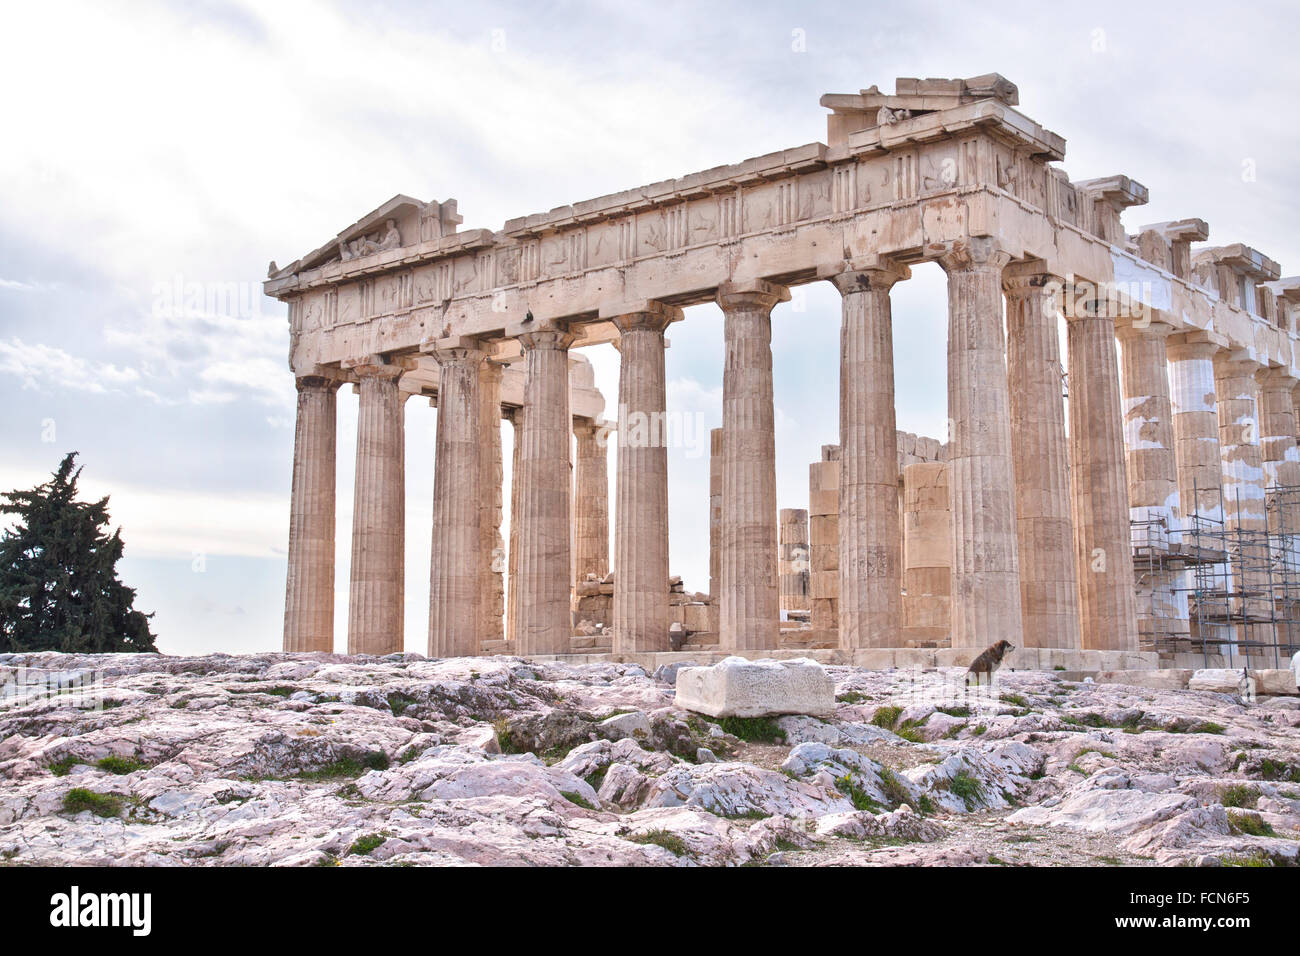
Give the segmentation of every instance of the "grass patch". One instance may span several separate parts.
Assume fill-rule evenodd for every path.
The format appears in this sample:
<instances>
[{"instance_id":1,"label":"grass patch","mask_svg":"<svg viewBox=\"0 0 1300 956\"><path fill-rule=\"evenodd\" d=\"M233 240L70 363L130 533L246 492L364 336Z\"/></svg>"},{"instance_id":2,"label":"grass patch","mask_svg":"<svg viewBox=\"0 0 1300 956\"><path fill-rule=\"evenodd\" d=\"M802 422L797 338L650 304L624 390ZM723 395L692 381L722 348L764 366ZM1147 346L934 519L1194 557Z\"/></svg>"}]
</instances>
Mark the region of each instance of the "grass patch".
<instances>
[{"instance_id":1,"label":"grass patch","mask_svg":"<svg viewBox=\"0 0 1300 956\"><path fill-rule=\"evenodd\" d=\"M390 692L386 698L387 702L394 716L401 716L405 711L419 702L418 698L399 692Z\"/></svg>"},{"instance_id":2,"label":"grass patch","mask_svg":"<svg viewBox=\"0 0 1300 956\"><path fill-rule=\"evenodd\" d=\"M882 728L891 730L897 725L899 718L903 711L903 707L888 705L877 709L871 719L872 724Z\"/></svg>"},{"instance_id":3,"label":"grass patch","mask_svg":"<svg viewBox=\"0 0 1300 956\"><path fill-rule=\"evenodd\" d=\"M282 686L278 686L273 688L262 691L266 694L286 699L296 692L296 688Z\"/></svg>"},{"instance_id":4,"label":"grass patch","mask_svg":"<svg viewBox=\"0 0 1300 956\"><path fill-rule=\"evenodd\" d=\"M598 768L587 775L584 779L592 789L598 791L608 771L608 765Z\"/></svg>"},{"instance_id":5,"label":"grass patch","mask_svg":"<svg viewBox=\"0 0 1300 956\"><path fill-rule=\"evenodd\" d=\"M364 856L368 855L384 843L386 842L386 837L379 834L366 834L356 839L351 845L348 851L348 855L357 855Z\"/></svg>"},{"instance_id":6,"label":"grass patch","mask_svg":"<svg viewBox=\"0 0 1300 956\"><path fill-rule=\"evenodd\" d=\"M947 789L962 800L965 804L968 810L972 809L973 804L981 798L983 793L981 784L977 779L964 771L960 771L949 780Z\"/></svg>"},{"instance_id":7,"label":"grass patch","mask_svg":"<svg viewBox=\"0 0 1300 956\"><path fill-rule=\"evenodd\" d=\"M1221 858L1221 864L1226 867L1273 867L1274 863L1270 858L1261 853L1246 855L1228 855Z\"/></svg>"},{"instance_id":8,"label":"grass patch","mask_svg":"<svg viewBox=\"0 0 1300 956\"><path fill-rule=\"evenodd\" d=\"M843 794L848 797L856 810L874 813L879 812L881 808L868 793L858 786L851 776L845 775L835 781L836 788Z\"/></svg>"},{"instance_id":9,"label":"grass patch","mask_svg":"<svg viewBox=\"0 0 1300 956\"><path fill-rule=\"evenodd\" d=\"M949 716L958 717L966 717L970 716L970 708L966 706L952 706L936 708L937 712L943 713Z\"/></svg>"},{"instance_id":10,"label":"grass patch","mask_svg":"<svg viewBox=\"0 0 1300 956\"><path fill-rule=\"evenodd\" d=\"M47 765L48 768L53 775L57 777L66 776L71 770L75 766L84 762L77 758L70 756L65 756Z\"/></svg>"},{"instance_id":11,"label":"grass patch","mask_svg":"<svg viewBox=\"0 0 1300 956\"><path fill-rule=\"evenodd\" d=\"M896 807L904 803L910 803L908 792L897 776L890 768L881 766L879 773L882 792L891 806Z\"/></svg>"},{"instance_id":12,"label":"grass patch","mask_svg":"<svg viewBox=\"0 0 1300 956\"><path fill-rule=\"evenodd\" d=\"M125 775L147 767L145 763L133 757L123 757L111 755L98 760L94 766L116 775Z\"/></svg>"},{"instance_id":13,"label":"grass patch","mask_svg":"<svg viewBox=\"0 0 1300 956\"><path fill-rule=\"evenodd\" d=\"M121 814L122 802L120 798L111 794L103 794L83 788L72 788L65 796L63 802L63 811L74 814L87 810L100 817L115 817Z\"/></svg>"},{"instance_id":14,"label":"grass patch","mask_svg":"<svg viewBox=\"0 0 1300 956\"><path fill-rule=\"evenodd\" d=\"M569 802L579 806L584 809L591 810L597 809L593 805L579 794L575 792L567 791L561 791L561 795Z\"/></svg>"},{"instance_id":15,"label":"grass patch","mask_svg":"<svg viewBox=\"0 0 1300 956\"><path fill-rule=\"evenodd\" d=\"M1022 695L1016 694L1004 693L999 695L999 700L1020 708L1028 708L1028 702Z\"/></svg>"},{"instance_id":16,"label":"grass patch","mask_svg":"<svg viewBox=\"0 0 1300 956\"><path fill-rule=\"evenodd\" d=\"M987 731L987 727L983 724L980 724L971 730L972 736L982 736Z\"/></svg>"},{"instance_id":17,"label":"grass patch","mask_svg":"<svg viewBox=\"0 0 1300 956\"><path fill-rule=\"evenodd\" d=\"M836 696L836 701L840 703L856 704L873 699L869 695L856 691L849 691Z\"/></svg>"},{"instance_id":18,"label":"grass patch","mask_svg":"<svg viewBox=\"0 0 1300 956\"><path fill-rule=\"evenodd\" d=\"M1208 734L1221 735L1225 733L1226 729L1223 725L1214 722L1204 721L1193 726L1188 732L1191 733L1204 733Z\"/></svg>"},{"instance_id":19,"label":"grass patch","mask_svg":"<svg viewBox=\"0 0 1300 956\"><path fill-rule=\"evenodd\" d=\"M310 781L318 781L345 778L356 778L370 770L386 770L390 765L389 759L383 751L370 751L360 758L346 757L335 760L315 770L305 771L297 775L296 779Z\"/></svg>"},{"instance_id":20,"label":"grass patch","mask_svg":"<svg viewBox=\"0 0 1300 956\"><path fill-rule=\"evenodd\" d=\"M645 833L631 836L627 838L631 842L647 845L655 845L667 850L677 856L686 856L690 851L685 841L679 836L662 829L651 829Z\"/></svg>"},{"instance_id":21,"label":"grass patch","mask_svg":"<svg viewBox=\"0 0 1300 956\"><path fill-rule=\"evenodd\" d=\"M1220 801L1224 807L1243 808L1254 808L1260 796L1260 792L1257 788L1242 784L1228 786L1223 790Z\"/></svg>"},{"instance_id":22,"label":"grass patch","mask_svg":"<svg viewBox=\"0 0 1300 956\"><path fill-rule=\"evenodd\" d=\"M1276 836L1274 828L1260 817L1257 813L1237 813L1229 812L1228 817L1230 829L1235 835L1246 835L1260 837L1271 837Z\"/></svg>"},{"instance_id":23,"label":"grass patch","mask_svg":"<svg viewBox=\"0 0 1300 956\"><path fill-rule=\"evenodd\" d=\"M1260 777L1265 780L1280 780L1300 783L1300 768L1293 767L1282 761L1276 761L1269 758L1265 758L1260 761L1259 772Z\"/></svg>"},{"instance_id":24,"label":"grass patch","mask_svg":"<svg viewBox=\"0 0 1300 956\"><path fill-rule=\"evenodd\" d=\"M783 743L786 738L785 733L771 717L757 717L749 718L732 716L719 719L718 724L724 732L751 743Z\"/></svg>"},{"instance_id":25,"label":"grass patch","mask_svg":"<svg viewBox=\"0 0 1300 956\"><path fill-rule=\"evenodd\" d=\"M936 808L932 800L928 794L921 794L917 799L915 808L921 815L930 815L936 812Z\"/></svg>"},{"instance_id":26,"label":"grass patch","mask_svg":"<svg viewBox=\"0 0 1300 956\"><path fill-rule=\"evenodd\" d=\"M925 721L920 721L909 719L904 721L901 725L895 728L894 732L901 738L910 742L917 743L923 742L924 738L920 729Z\"/></svg>"},{"instance_id":27,"label":"grass patch","mask_svg":"<svg viewBox=\"0 0 1300 956\"><path fill-rule=\"evenodd\" d=\"M1112 856L1099 856L1094 858L1097 862L1112 866L1122 866L1123 862L1119 858Z\"/></svg>"}]
</instances>

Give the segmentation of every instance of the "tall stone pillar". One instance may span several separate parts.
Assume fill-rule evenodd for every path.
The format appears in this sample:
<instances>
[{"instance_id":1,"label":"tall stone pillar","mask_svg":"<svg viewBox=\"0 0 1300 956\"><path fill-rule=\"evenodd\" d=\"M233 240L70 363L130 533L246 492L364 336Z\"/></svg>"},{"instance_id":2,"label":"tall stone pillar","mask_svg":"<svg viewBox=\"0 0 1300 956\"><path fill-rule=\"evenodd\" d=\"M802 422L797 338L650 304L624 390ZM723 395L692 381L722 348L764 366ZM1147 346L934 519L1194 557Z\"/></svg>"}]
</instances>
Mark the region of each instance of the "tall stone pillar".
<instances>
[{"instance_id":1,"label":"tall stone pillar","mask_svg":"<svg viewBox=\"0 0 1300 956\"><path fill-rule=\"evenodd\" d=\"M574 505L574 581L579 584L593 574L598 581L603 579L610 569L609 554L608 448L602 429L595 421L580 418L574 420L573 428L576 440L576 453Z\"/></svg>"},{"instance_id":2,"label":"tall stone pillar","mask_svg":"<svg viewBox=\"0 0 1300 956\"><path fill-rule=\"evenodd\" d=\"M618 436L615 573L613 619L615 653L668 650L668 581L669 575L667 455L665 427L666 394L664 332L669 323L681 317L680 311L651 302L645 309L613 318L619 332L620 371L618 405Z\"/></svg>"},{"instance_id":3,"label":"tall stone pillar","mask_svg":"<svg viewBox=\"0 0 1300 956\"><path fill-rule=\"evenodd\" d=\"M1114 318L1104 311L1104 302L1084 301L1081 311L1068 310L1069 393L1071 459L1073 466L1074 526L1080 588L1082 647L1090 650L1137 650L1136 598L1129 516L1129 502Z\"/></svg>"},{"instance_id":4,"label":"tall stone pillar","mask_svg":"<svg viewBox=\"0 0 1300 956\"><path fill-rule=\"evenodd\" d=\"M710 459L709 463L710 487L709 512L710 548L710 572L709 595L714 602L719 601L721 582L721 544L723 461L723 431L720 427L710 430Z\"/></svg>"},{"instance_id":5,"label":"tall stone pillar","mask_svg":"<svg viewBox=\"0 0 1300 956\"><path fill-rule=\"evenodd\" d=\"M1187 600L1180 573L1166 570L1162 559L1179 540L1182 525L1167 357L1167 340L1173 328L1161 322L1127 324L1117 330L1122 356L1121 380L1132 543L1138 550L1135 565L1139 635L1144 642L1187 638L1189 628Z\"/></svg>"},{"instance_id":6,"label":"tall stone pillar","mask_svg":"<svg viewBox=\"0 0 1300 956\"><path fill-rule=\"evenodd\" d=\"M486 353L469 340L440 340L432 353L440 365L433 504L429 632L429 657L475 656L479 650L484 574L481 504L485 491L481 469L482 417L479 380Z\"/></svg>"},{"instance_id":7,"label":"tall stone pillar","mask_svg":"<svg viewBox=\"0 0 1300 956\"><path fill-rule=\"evenodd\" d=\"M520 493L521 456L525 408L513 407L506 410L504 416L512 425L512 449L510 519L508 535L507 594L505 637L508 642L515 642L518 631L518 576ZM517 645L511 650L517 654Z\"/></svg>"},{"instance_id":8,"label":"tall stone pillar","mask_svg":"<svg viewBox=\"0 0 1300 956\"><path fill-rule=\"evenodd\" d=\"M904 579L907 591L903 601L903 646L936 646L950 636L952 607L950 590L952 539L947 463L943 462L916 462L903 468L905 557Z\"/></svg>"},{"instance_id":9,"label":"tall stone pillar","mask_svg":"<svg viewBox=\"0 0 1300 956\"><path fill-rule=\"evenodd\" d=\"M1180 333L1169 336L1166 346L1171 386L1170 395L1181 508L1186 520L1197 514L1211 524L1222 521L1220 494L1221 476L1217 402L1213 358L1219 347L1204 337L1204 333Z\"/></svg>"},{"instance_id":10,"label":"tall stone pillar","mask_svg":"<svg viewBox=\"0 0 1300 956\"><path fill-rule=\"evenodd\" d=\"M1016 513L1006 357L1003 333L1001 273L1009 258L990 238L978 237L958 243L939 260L948 277L949 320L948 343L949 481L953 534L952 597L952 647L982 648L1004 638L1017 646L1023 645Z\"/></svg>"},{"instance_id":11,"label":"tall stone pillar","mask_svg":"<svg viewBox=\"0 0 1300 956\"><path fill-rule=\"evenodd\" d=\"M811 608L809 592L809 571L808 512L803 509L781 509L779 513L780 535L779 576L780 610L788 615L792 612L809 612Z\"/></svg>"},{"instance_id":12,"label":"tall stone pillar","mask_svg":"<svg viewBox=\"0 0 1300 956\"><path fill-rule=\"evenodd\" d=\"M838 633L839 619L839 505L840 447L836 445L822 445L822 459L809 465L809 523L810 573L809 588L812 626L815 630Z\"/></svg>"},{"instance_id":13,"label":"tall stone pillar","mask_svg":"<svg viewBox=\"0 0 1300 956\"><path fill-rule=\"evenodd\" d=\"M571 599L571 423L569 399L568 349L574 338L569 332L551 328L520 334L526 361L525 400L526 410L520 456L519 528L517 653L524 655L568 653L572 628Z\"/></svg>"},{"instance_id":14,"label":"tall stone pillar","mask_svg":"<svg viewBox=\"0 0 1300 956\"><path fill-rule=\"evenodd\" d=\"M909 276L908 268L882 260L876 268L845 271L829 277L842 296L840 376L839 587L839 646L848 649L900 646L902 570L898 461L895 416L890 290L894 283Z\"/></svg>"},{"instance_id":15,"label":"tall stone pillar","mask_svg":"<svg viewBox=\"0 0 1300 956\"><path fill-rule=\"evenodd\" d=\"M320 376L297 377L298 396L295 435L283 648L285 652L333 651L334 629L336 434L338 380Z\"/></svg>"},{"instance_id":16,"label":"tall stone pillar","mask_svg":"<svg viewBox=\"0 0 1300 956\"><path fill-rule=\"evenodd\" d=\"M348 653L383 655L403 651L404 585L404 396L397 386L403 368L385 363L354 366L359 389L348 640Z\"/></svg>"},{"instance_id":17,"label":"tall stone pillar","mask_svg":"<svg viewBox=\"0 0 1300 956\"><path fill-rule=\"evenodd\" d=\"M725 315L725 350L723 410L724 446L720 624L720 646L729 651L777 647L779 640L779 605L776 561L778 545L771 337L771 308L789 298L789 289L761 281L724 284L717 290L717 300Z\"/></svg>"},{"instance_id":18,"label":"tall stone pillar","mask_svg":"<svg viewBox=\"0 0 1300 956\"><path fill-rule=\"evenodd\" d=\"M1300 451L1297 447L1297 428L1292 395L1298 381L1284 368L1267 368L1257 374L1259 393L1260 441L1266 485L1271 486L1300 486ZM1285 523L1286 533L1300 533L1300 518L1288 518Z\"/></svg>"},{"instance_id":19,"label":"tall stone pillar","mask_svg":"<svg viewBox=\"0 0 1300 956\"><path fill-rule=\"evenodd\" d=\"M1269 643L1268 656L1272 656L1273 636L1269 562L1270 555L1262 535L1266 528L1266 480L1260 444L1260 429L1256 376L1262 366L1243 353L1220 351L1214 358L1215 382L1218 399L1219 429L1225 521L1234 589L1244 592L1243 601L1234 607L1234 614L1245 616L1238 630L1239 639L1254 644ZM1247 646L1246 653L1263 656L1264 648Z\"/></svg>"},{"instance_id":20,"label":"tall stone pillar","mask_svg":"<svg viewBox=\"0 0 1300 956\"><path fill-rule=\"evenodd\" d=\"M1061 279L1028 266L1007 268L1002 280L1006 303L1009 396L1020 573L1020 597L1024 639L1027 646L1076 649L1081 646L1078 576L1072 529L1068 441L1066 433L1058 327Z\"/></svg>"},{"instance_id":21,"label":"tall stone pillar","mask_svg":"<svg viewBox=\"0 0 1300 956\"><path fill-rule=\"evenodd\" d=\"M480 529L481 543L479 551L482 572L481 621L479 631L480 653L484 642L497 642L503 640L505 550L501 534L503 514L503 473L501 387L503 367L500 363L489 360L480 365L479 383L480 431Z\"/></svg>"}]
</instances>

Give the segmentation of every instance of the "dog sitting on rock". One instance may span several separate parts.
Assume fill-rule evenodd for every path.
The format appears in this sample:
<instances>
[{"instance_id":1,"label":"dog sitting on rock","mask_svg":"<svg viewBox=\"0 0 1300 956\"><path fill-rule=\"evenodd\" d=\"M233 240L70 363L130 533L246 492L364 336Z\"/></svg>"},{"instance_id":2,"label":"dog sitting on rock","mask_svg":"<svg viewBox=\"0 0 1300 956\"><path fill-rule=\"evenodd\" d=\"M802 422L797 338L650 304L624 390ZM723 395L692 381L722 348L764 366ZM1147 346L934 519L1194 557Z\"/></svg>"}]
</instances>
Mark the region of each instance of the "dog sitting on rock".
<instances>
[{"instance_id":1,"label":"dog sitting on rock","mask_svg":"<svg viewBox=\"0 0 1300 956\"><path fill-rule=\"evenodd\" d=\"M973 675L977 687L980 682L980 675L987 675L990 683L994 672L998 669L1007 654L1017 648L1006 640L999 640L981 653L971 663L965 678L965 684L969 686Z\"/></svg>"}]
</instances>

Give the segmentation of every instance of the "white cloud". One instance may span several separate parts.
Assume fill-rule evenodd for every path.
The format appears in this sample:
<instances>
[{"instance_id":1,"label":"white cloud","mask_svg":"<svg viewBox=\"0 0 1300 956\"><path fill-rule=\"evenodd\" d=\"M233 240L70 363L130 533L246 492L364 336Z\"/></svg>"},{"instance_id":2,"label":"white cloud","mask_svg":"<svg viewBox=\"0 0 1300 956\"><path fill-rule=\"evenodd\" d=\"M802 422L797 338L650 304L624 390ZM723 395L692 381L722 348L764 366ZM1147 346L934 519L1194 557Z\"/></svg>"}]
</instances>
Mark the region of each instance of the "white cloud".
<instances>
[{"instance_id":1,"label":"white cloud","mask_svg":"<svg viewBox=\"0 0 1300 956\"><path fill-rule=\"evenodd\" d=\"M59 388L101 393L120 390L122 386L140 380L140 374L135 368L122 368L108 363L93 363L60 349L40 344L29 345L18 338L0 342L0 374L14 375L22 379L23 387L28 389Z\"/></svg>"}]
</instances>

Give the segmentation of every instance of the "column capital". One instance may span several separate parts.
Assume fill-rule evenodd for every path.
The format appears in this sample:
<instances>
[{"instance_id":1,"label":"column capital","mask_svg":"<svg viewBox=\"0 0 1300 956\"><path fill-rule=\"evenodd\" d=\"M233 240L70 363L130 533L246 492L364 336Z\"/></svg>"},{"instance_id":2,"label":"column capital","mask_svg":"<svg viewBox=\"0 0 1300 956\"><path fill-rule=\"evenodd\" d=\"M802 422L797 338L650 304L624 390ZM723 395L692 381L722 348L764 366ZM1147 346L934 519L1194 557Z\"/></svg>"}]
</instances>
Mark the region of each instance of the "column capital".
<instances>
[{"instance_id":1,"label":"column capital","mask_svg":"<svg viewBox=\"0 0 1300 956\"><path fill-rule=\"evenodd\" d=\"M600 429L600 423L590 418L579 416L574 416L572 420L572 429L576 437L586 437L594 435Z\"/></svg>"},{"instance_id":2,"label":"column capital","mask_svg":"<svg viewBox=\"0 0 1300 956\"><path fill-rule=\"evenodd\" d=\"M448 336L435 338L429 337L420 342L420 353L430 355L440 365L460 363L477 364L489 356L489 349L480 338L473 336Z\"/></svg>"},{"instance_id":3,"label":"column capital","mask_svg":"<svg viewBox=\"0 0 1300 956\"><path fill-rule=\"evenodd\" d=\"M332 391L340 387L345 381L345 377L335 374L314 372L296 376L295 381L296 388L300 392L312 389L319 389Z\"/></svg>"},{"instance_id":4,"label":"column capital","mask_svg":"<svg viewBox=\"0 0 1300 956\"><path fill-rule=\"evenodd\" d=\"M1291 375L1289 367L1266 367L1256 372L1256 380L1262 389L1274 390L1282 392L1290 392L1299 384L1300 380Z\"/></svg>"},{"instance_id":5,"label":"column capital","mask_svg":"<svg viewBox=\"0 0 1300 956\"><path fill-rule=\"evenodd\" d=\"M620 333L635 330L663 331L671 323L681 321L683 314L682 309L651 299L603 304L599 310L599 317L612 322Z\"/></svg>"},{"instance_id":6,"label":"column capital","mask_svg":"<svg viewBox=\"0 0 1300 956\"><path fill-rule=\"evenodd\" d=\"M349 374L353 381L364 379L397 380L411 367L409 362L376 354L362 357L344 360L341 365Z\"/></svg>"},{"instance_id":7,"label":"column capital","mask_svg":"<svg viewBox=\"0 0 1300 956\"><path fill-rule=\"evenodd\" d=\"M750 280L741 282L727 281L717 286L716 297L717 304L725 312L762 309L770 311L778 302L787 301L791 298L788 287L761 280Z\"/></svg>"},{"instance_id":8,"label":"column capital","mask_svg":"<svg viewBox=\"0 0 1300 956\"><path fill-rule=\"evenodd\" d=\"M832 283L843 296L852 292L888 291L895 283L911 278L910 267L887 256L873 255L846 259L836 264L819 267L817 274L818 278Z\"/></svg>"},{"instance_id":9,"label":"column capital","mask_svg":"<svg viewBox=\"0 0 1300 956\"><path fill-rule=\"evenodd\" d=\"M1223 347L1211 333L1196 330L1172 333L1166 341L1168 356L1171 361L1213 359L1216 353Z\"/></svg>"},{"instance_id":10,"label":"column capital","mask_svg":"<svg viewBox=\"0 0 1300 956\"><path fill-rule=\"evenodd\" d=\"M1051 271L1039 260L1011 263L1002 271L1002 287L1006 295L1026 295L1039 291L1055 291L1058 296L1065 286L1065 278Z\"/></svg>"},{"instance_id":11,"label":"column capital","mask_svg":"<svg viewBox=\"0 0 1300 956\"><path fill-rule=\"evenodd\" d=\"M1265 366L1244 350L1237 350L1221 349L1214 354L1213 358L1216 374L1239 375L1253 375Z\"/></svg>"},{"instance_id":12,"label":"column capital","mask_svg":"<svg viewBox=\"0 0 1300 956\"><path fill-rule=\"evenodd\" d=\"M1174 327L1164 322L1154 321L1141 322L1136 320L1132 323L1116 326L1116 336L1121 341L1152 339L1168 340L1174 331Z\"/></svg>"},{"instance_id":13,"label":"column capital","mask_svg":"<svg viewBox=\"0 0 1300 956\"><path fill-rule=\"evenodd\" d=\"M567 350L578 337L572 332L553 327L534 330L521 332L516 337L525 351L557 350L562 351Z\"/></svg>"},{"instance_id":14,"label":"column capital","mask_svg":"<svg viewBox=\"0 0 1300 956\"><path fill-rule=\"evenodd\" d=\"M1000 273L1010 261L1011 255L1002 249L1000 242L993 236L974 236L939 244L936 259L946 273L959 272L994 271Z\"/></svg>"}]
</instances>

